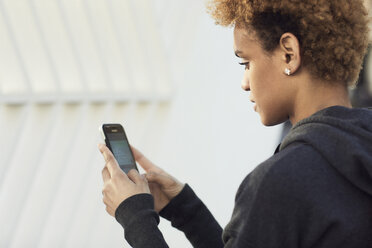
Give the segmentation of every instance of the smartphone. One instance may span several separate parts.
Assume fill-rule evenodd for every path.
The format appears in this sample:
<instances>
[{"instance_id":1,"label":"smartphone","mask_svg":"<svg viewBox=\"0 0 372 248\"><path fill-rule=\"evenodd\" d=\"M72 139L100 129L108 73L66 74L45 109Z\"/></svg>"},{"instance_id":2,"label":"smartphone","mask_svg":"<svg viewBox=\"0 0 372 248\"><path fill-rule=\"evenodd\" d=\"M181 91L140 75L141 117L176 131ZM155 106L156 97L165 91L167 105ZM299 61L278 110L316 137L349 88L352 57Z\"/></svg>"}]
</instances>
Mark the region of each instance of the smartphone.
<instances>
[{"instance_id":1,"label":"smartphone","mask_svg":"<svg viewBox=\"0 0 372 248\"><path fill-rule=\"evenodd\" d=\"M100 128L100 130L103 135L106 145L111 151L116 159L121 169L127 174L131 169L135 169L138 171L133 154L123 127L119 124L103 124Z\"/></svg>"}]
</instances>

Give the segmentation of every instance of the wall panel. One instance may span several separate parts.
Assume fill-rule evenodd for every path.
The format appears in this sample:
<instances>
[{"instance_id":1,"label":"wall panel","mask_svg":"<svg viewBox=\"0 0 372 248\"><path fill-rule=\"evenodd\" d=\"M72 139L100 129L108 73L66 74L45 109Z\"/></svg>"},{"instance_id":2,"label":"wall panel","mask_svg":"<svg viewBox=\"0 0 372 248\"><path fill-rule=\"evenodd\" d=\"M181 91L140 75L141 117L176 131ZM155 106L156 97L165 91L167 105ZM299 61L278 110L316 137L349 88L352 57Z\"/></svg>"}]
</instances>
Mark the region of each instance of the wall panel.
<instances>
[{"instance_id":1,"label":"wall panel","mask_svg":"<svg viewBox=\"0 0 372 248\"><path fill-rule=\"evenodd\" d=\"M40 156L39 166L35 172L35 176L27 196L22 203L23 207L21 213L19 222L12 240L12 247L25 247L29 244L37 244L44 228L45 222L55 197L55 194L61 181L61 176L64 172L68 156L71 151L71 147L77 134L77 125L79 118L81 107L77 105L57 105L55 110L58 114L55 118L55 124L51 125L52 129L45 142Z\"/></svg>"},{"instance_id":2,"label":"wall panel","mask_svg":"<svg viewBox=\"0 0 372 248\"><path fill-rule=\"evenodd\" d=\"M37 22L36 15L30 1L20 1L4 0L2 5L4 16L7 17L10 27L15 38L15 45L17 45L21 55L23 65L26 70L31 86L33 92L43 93L56 90L56 82L53 74L54 70L47 50L44 46L44 40Z\"/></svg>"},{"instance_id":3,"label":"wall panel","mask_svg":"<svg viewBox=\"0 0 372 248\"><path fill-rule=\"evenodd\" d=\"M150 1L143 1L141 6L131 1L105 1L65 0L57 1L35 0L2 0L0 5L0 128L4 131L0 140L0 222L5 223L0 233L0 247L101 247L110 240L115 247L123 243L122 232L112 218L105 213L101 192L102 185L101 172L104 162L96 146L102 141L97 128L103 123L116 122L122 123L132 131L128 136L139 137L145 133L149 119L159 99L169 99L170 89L157 90L158 81L150 73L162 74L164 87L170 87L169 71L156 71L159 66L164 67L168 61L163 51L161 38L155 29L155 22L150 9L144 14L140 7L146 7ZM134 18L137 14L144 16L144 30L140 30Z\"/></svg>"},{"instance_id":4,"label":"wall panel","mask_svg":"<svg viewBox=\"0 0 372 248\"><path fill-rule=\"evenodd\" d=\"M0 39L0 53L2 57L8 59L0 59L0 92L4 94L15 93L20 93L25 92L28 88L29 81L28 83L25 73L26 73L21 60L21 56L15 41L12 30L9 25L8 21L6 17L6 13L4 13L4 9L0 1L0 28L1 32Z\"/></svg>"},{"instance_id":5,"label":"wall panel","mask_svg":"<svg viewBox=\"0 0 372 248\"><path fill-rule=\"evenodd\" d=\"M72 48L71 38L66 29L67 28L61 14L60 6L57 1L39 0L33 0L29 1L32 8L40 30L40 34L44 42L44 47L49 53L51 65L53 66L56 76L56 80L58 83L58 88L63 92L77 92L83 90L83 86L78 64Z\"/></svg>"},{"instance_id":6,"label":"wall panel","mask_svg":"<svg viewBox=\"0 0 372 248\"><path fill-rule=\"evenodd\" d=\"M17 137L17 144L8 165L9 166L4 177L0 190L0 219L1 223L7 223L7 228L2 231L0 235L1 243L8 247L10 244L16 229L19 224L21 214L23 210L25 199L27 199L37 171L39 167L40 159L40 154L42 154L46 142L54 123L55 113L54 115L52 106L30 106L30 113L23 124L25 126L21 136Z\"/></svg>"}]
</instances>

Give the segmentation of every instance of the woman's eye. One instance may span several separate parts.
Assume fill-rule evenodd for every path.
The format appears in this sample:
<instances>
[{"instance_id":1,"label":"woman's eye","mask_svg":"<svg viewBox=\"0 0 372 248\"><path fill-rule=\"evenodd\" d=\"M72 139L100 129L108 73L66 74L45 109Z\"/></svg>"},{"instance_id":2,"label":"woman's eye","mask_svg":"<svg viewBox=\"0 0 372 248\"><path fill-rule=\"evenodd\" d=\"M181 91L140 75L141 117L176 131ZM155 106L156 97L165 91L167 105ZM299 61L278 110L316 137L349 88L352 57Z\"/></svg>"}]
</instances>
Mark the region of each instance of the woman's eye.
<instances>
[{"instance_id":1,"label":"woman's eye","mask_svg":"<svg viewBox=\"0 0 372 248\"><path fill-rule=\"evenodd\" d=\"M245 70L249 69L249 62L241 62L238 64L245 66Z\"/></svg>"}]
</instances>

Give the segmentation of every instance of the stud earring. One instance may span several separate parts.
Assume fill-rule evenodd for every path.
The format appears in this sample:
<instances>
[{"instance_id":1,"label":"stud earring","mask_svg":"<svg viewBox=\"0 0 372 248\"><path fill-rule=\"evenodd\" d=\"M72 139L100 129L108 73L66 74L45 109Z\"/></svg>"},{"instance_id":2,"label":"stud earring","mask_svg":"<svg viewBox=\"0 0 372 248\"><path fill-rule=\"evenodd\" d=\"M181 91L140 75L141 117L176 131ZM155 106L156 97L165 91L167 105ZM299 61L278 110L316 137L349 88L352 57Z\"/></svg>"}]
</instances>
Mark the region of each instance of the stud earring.
<instances>
[{"instance_id":1,"label":"stud earring","mask_svg":"<svg viewBox=\"0 0 372 248\"><path fill-rule=\"evenodd\" d=\"M291 75L291 70L289 68L285 68L284 73L289 76Z\"/></svg>"}]
</instances>

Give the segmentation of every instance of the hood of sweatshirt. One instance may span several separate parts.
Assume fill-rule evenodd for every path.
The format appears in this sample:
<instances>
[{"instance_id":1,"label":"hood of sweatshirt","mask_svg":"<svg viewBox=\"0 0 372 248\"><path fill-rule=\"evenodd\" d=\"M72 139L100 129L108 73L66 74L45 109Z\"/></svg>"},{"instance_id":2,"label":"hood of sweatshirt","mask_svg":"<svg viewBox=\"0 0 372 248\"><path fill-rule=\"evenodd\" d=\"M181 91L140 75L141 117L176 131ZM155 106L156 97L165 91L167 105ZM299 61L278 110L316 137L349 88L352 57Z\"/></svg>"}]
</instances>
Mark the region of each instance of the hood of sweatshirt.
<instances>
[{"instance_id":1,"label":"hood of sweatshirt","mask_svg":"<svg viewBox=\"0 0 372 248\"><path fill-rule=\"evenodd\" d=\"M339 106L334 106L322 110L307 118L295 124L280 146L280 151L297 142L309 144L325 158L331 166L335 168L343 177L359 189L372 196L372 110L366 109L351 109Z\"/></svg>"}]
</instances>

